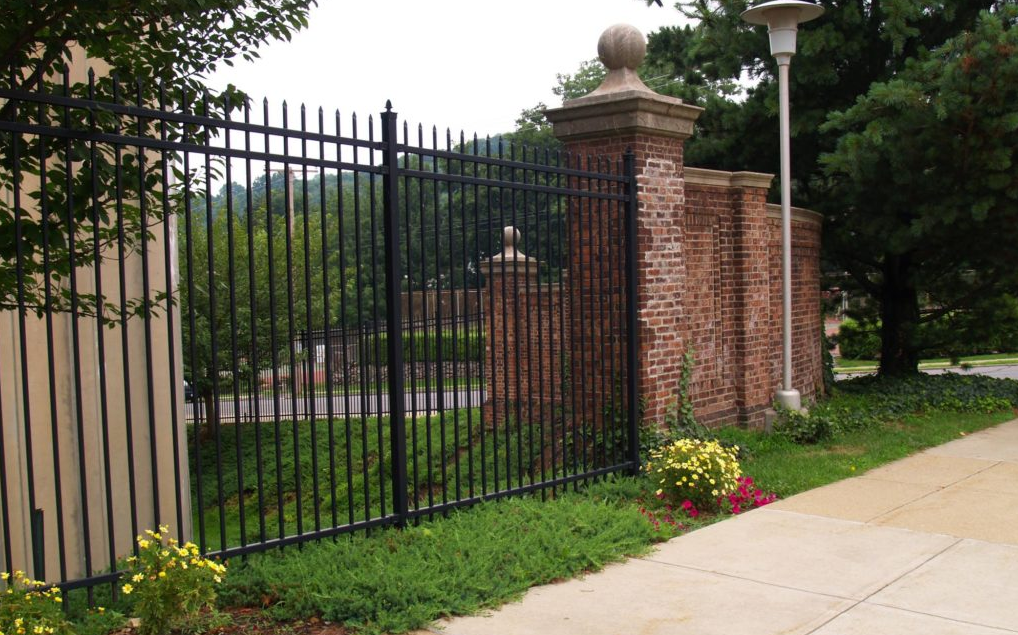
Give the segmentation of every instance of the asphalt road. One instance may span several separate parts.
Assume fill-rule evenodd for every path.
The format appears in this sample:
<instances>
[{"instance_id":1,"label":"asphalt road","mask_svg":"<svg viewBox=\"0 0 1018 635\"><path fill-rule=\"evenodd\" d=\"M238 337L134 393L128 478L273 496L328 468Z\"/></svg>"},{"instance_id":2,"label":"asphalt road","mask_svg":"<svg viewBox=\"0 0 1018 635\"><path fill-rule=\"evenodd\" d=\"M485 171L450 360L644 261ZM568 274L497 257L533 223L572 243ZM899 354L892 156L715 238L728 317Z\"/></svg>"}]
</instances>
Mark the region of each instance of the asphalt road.
<instances>
[{"instance_id":1,"label":"asphalt road","mask_svg":"<svg viewBox=\"0 0 1018 635\"><path fill-rule=\"evenodd\" d=\"M237 413L242 421L253 421L256 417L263 421L275 420L278 404L278 415L282 420L295 417L310 418L313 411L316 417L325 418L328 413L328 395L318 395L312 402L301 396L293 398L288 395L280 395L278 400L271 396L265 396L255 399L244 396L236 403L232 397L223 395L219 400L219 413L222 421L231 422ZM441 394L434 391L406 394L404 404L408 414L415 412L420 415L457 408L480 407L486 394L480 389L463 389L456 391L447 391ZM350 395L348 399L342 394L333 397L333 415L340 417L348 414L353 416L385 414L390 411L388 394L366 393ZM185 403L186 421L194 420L196 402Z\"/></svg>"}]
</instances>

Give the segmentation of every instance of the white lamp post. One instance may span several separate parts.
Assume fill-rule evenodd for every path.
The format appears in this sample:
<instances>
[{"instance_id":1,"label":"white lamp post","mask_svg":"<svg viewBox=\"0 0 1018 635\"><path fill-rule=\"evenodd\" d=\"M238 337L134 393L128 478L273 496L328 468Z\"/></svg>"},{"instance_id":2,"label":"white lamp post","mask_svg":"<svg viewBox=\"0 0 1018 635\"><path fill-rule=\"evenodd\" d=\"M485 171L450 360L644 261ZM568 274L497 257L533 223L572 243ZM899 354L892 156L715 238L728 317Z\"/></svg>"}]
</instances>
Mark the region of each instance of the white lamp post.
<instances>
[{"instance_id":1,"label":"white lamp post","mask_svg":"<svg viewBox=\"0 0 1018 635\"><path fill-rule=\"evenodd\" d=\"M783 348L783 374L782 389L778 391L776 397L779 404L791 409L801 409L801 395L792 385L791 316L791 218L789 96L788 80L791 58L795 53L798 24L815 19L823 13L823 8L812 3L799 0L774 0L753 7L742 13L741 17L751 24L768 26L771 54L777 59L779 71L779 100L781 181L782 234Z\"/></svg>"}]
</instances>

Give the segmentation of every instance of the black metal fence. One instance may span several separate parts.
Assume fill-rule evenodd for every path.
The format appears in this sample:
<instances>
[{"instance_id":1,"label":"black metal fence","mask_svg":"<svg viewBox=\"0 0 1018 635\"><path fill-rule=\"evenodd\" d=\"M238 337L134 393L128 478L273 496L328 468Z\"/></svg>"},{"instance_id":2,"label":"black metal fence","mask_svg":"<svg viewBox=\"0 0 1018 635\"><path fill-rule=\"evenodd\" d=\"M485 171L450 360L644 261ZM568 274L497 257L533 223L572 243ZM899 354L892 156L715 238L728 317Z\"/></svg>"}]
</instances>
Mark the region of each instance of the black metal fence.
<instances>
[{"instance_id":1,"label":"black metal fence","mask_svg":"<svg viewBox=\"0 0 1018 635\"><path fill-rule=\"evenodd\" d=\"M624 344L633 339L632 222L620 222L635 206L630 161L565 155L399 124L390 107L377 119L227 103L91 77L30 93L2 89L0 205L15 235L0 237L0 266L12 284L1 288L0 338L16 345L0 353L0 479L4 569L19 568L68 589L112 581L140 530L166 523L176 535L194 538L204 552L232 556L374 526L395 525L490 498L553 488L636 466L634 357ZM521 249L538 263L523 294L496 297L482 276L483 265L502 252L503 226L519 228ZM401 293L426 304L438 292L480 293L481 312L443 316L441 307L421 307L426 320L403 321ZM593 276L583 254L610 254L598 267L629 274ZM579 393L592 364L607 391ZM492 330L493 315L513 326L514 341ZM495 350L513 373L493 372ZM504 276L524 275L513 260ZM590 347L613 351L587 358Z\"/></svg>"}]
</instances>

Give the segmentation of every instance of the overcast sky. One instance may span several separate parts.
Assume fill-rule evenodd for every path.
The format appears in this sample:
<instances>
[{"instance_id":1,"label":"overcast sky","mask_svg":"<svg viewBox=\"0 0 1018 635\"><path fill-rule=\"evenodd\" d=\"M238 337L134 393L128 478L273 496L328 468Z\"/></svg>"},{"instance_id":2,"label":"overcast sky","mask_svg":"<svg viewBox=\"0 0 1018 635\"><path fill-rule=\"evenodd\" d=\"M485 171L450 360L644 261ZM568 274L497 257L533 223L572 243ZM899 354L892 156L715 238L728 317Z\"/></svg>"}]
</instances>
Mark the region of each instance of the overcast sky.
<instances>
[{"instance_id":1,"label":"overcast sky","mask_svg":"<svg viewBox=\"0 0 1018 635\"><path fill-rule=\"evenodd\" d=\"M320 6L311 10L309 28L297 34L291 42L273 42L262 47L260 60L222 68L209 79L215 89L233 83L258 100L268 97L275 113L284 98L292 106L303 103L316 110L319 106L364 117L381 111L389 98L402 120L483 135L511 131L521 110L541 102L557 106L558 98L550 91L556 84L556 73L574 73L582 61L595 58L597 39L605 28L616 23L630 23L645 33L680 22L681 15L665 1L666 8L646 6L645 0L320 0Z\"/></svg>"}]
</instances>

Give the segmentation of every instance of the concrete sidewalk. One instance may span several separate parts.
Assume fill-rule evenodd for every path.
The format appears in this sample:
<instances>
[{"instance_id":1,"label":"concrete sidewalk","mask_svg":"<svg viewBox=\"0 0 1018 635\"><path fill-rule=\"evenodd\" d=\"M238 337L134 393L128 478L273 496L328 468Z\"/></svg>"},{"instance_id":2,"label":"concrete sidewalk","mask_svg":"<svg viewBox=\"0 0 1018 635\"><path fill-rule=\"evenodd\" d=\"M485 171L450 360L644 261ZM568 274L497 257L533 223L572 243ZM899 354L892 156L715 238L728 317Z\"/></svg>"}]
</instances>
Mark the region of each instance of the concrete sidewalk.
<instances>
[{"instance_id":1,"label":"concrete sidewalk","mask_svg":"<svg viewBox=\"0 0 1018 635\"><path fill-rule=\"evenodd\" d=\"M828 635L1000 635L1018 631L1018 453L1018 419L935 448L848 480L813 490L671 540L646 557L611 566L586 578L532 589L520 600L489 615L451 619L437 624L431 632L453 635L614 635L659 634L732 635L803 634Z\"/></svg>"}]
</instances>

